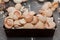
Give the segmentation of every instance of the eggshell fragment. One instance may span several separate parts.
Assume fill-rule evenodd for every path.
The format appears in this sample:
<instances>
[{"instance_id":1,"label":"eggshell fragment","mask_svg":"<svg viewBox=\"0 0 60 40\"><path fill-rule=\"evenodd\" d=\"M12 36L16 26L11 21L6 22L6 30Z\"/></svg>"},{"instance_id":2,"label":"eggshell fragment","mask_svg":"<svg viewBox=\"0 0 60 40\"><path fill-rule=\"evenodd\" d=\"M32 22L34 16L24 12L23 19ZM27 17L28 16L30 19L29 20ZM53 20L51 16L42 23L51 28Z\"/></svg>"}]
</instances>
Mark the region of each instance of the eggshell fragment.
<instances>
[{"instance_id":1,"label":"eggshell fragment","mask_svg":"<svg viewBox=\"0 0 60 40\"><path fill-rule=\"evenodd\" d=\"M26 23L24 26L24 28L29 29L33 29L34 27L35 26L30 23Z\"/></svg>"},{"instance_id":2,"label":"eggshell fragment","mask_svg":"<svg viewBox=\"0 0 60 40\"><path fill-rule=\"evenodd\" d=\"M36 13L34 11L30 11L29 14L34 16Z\"/></svg>"},{"instance_id":3,"label":"eggshell fragment","mask_svg":"<svg viewBox=\"0 0 60 40\"><path fill-rule=\"evenodd\" d=\"M46 20L48 26L46 26L47 29L51 29L55 28L56 25L54 21L53 23L53 18L47 18L47 22Z\"/></svg>"},{"instance_id":4,"label":"eggshell fragment","mask_svg":"<svg viewBox=\"0 0 60 40\"><path fill-rule=\"evenodd\" d=\"M52 6L51 2L45 2L43 6L42 7L43 10L48 9Z\"/></svg>"},{"instance_id":5,"label":"eggshell fragment","mask_svg":"<svg viewBox=\"0 0 60 40\"><path fill-rule=\"evenodd\" d=\"M9 13L14 12L16 9L13 7L8 7L7 10Z\"/></svg>"},{"instance_id":6,"label":"eggshell fragment","mask_svg":"<svg viewBox=\"0 0 60 40\"><path fill-rule=\"evenodd\" d=\"M12 0L16 3L22 3L22 0Z\"/></svg>"},{"instance_id":7,"label":"eggshell fragment","mask_svg":"<svg viewBox=\"0 0 60 40\"><path fill-rule=\"evenodd\" d=\"M46 20L46 16L40 15L42 14L38 14L36 15L40 21L45 22Z\"/></svg>"},{"instance_id":8,"label":"eggshell fragment","mask_svg":"<svg viewBox=\"0 0 60 40\"><path fill-rule=\"evenodd\" d=\"M52 5L52 7L56 9L57 7L58 9L58 4L59 6L58 2L53 2Z\"/></svg>"},{"instance_id":9,"label":"eggshell fragment","mask_svg":"<svg viewBox=\"0 0 60 40\"><path fill-rule=\"evenodd\" d=\"M8 17L6 17L4 21L4 23L5 27L9 29L13 27L13 19L11 19Z\"/></svg>"},{"instance_id":10,"label":"eggshell fragment","mask_svg":"<svg viewBox=\"0 0 60 40\"><path fill-rule=\"evenodd\" d=\"M56 22L47 22L47 24L45 24L46 29L54 29L56 24L54 23Z\"/></svg>"},{"instance_id":11,"label":"eggshell fragment","mask_svg":"<svg viewBox=\"0 0 60 40\"><path fill-rule=\"evenodd\" d=\"M25 19L21 19L18 21L22 24L26 24L26 23Z\"/></svg>"},{"instance_id":12,"label":"eggshell fragment","mask_svg":"<svg viewBox=\"0 0 60 40\"><path fill-rule=\"evenodd\" d=\"M44 29L45 27L44 28L44 23L40 21L35 25L35 28L40 29Z\"/></svg>"},{"instance_id":13,"label":"eggshell fragment","mask_svg":"<svg viewBox=\"0 0 60 40\"><path fill-rule=\"evenodd\" d=\"M50 9L46 10L40 10L39 12L43 15L48 16L46 17L51 17L53 13L54 12Z\"/></svg>"},{"instance_id":14,"label":"eggshell fragment","mask_svg":"<svg viewBox=\"0 0 60 40\"><path fill-rule=\"evenodd\" d=\"M18 3L18 4L15 5L15 7L18 11L19 10L22 8L22 5Z\"/></svg>"},{"instance_id":15,"label":"eggshell fragment","mask_svg":"<svg viewBox=\"0 0 60 40\"><path fill-rule=\"evenodd\" d=\"M33 21L30 23L35 24L39 21L38 18L39 17L34 16L33 17Z\"/></svg>"},{"instance_id":16,"label":"eggshell fragment","mask_svg":"<svg viewBox=\"0 0 60 40\"><path fill-rule=\"evenodd\" d=\"M17 21L14 21L14 27L16 28L21 26L21 23L20 25L19 20L15 20Z\"/></svg>"},{"instance_id":17,"label":"eggshell fragment","mask_svg":"<svg viewBox=\"0 0 60 40\"><path fill-rule=\"evenodd\" d=\"M27 20L25 21L29 23L32 22L33 18L33 16L28 14L29 15L24 16L24 19Z\"/></svg>"}]
</instances>

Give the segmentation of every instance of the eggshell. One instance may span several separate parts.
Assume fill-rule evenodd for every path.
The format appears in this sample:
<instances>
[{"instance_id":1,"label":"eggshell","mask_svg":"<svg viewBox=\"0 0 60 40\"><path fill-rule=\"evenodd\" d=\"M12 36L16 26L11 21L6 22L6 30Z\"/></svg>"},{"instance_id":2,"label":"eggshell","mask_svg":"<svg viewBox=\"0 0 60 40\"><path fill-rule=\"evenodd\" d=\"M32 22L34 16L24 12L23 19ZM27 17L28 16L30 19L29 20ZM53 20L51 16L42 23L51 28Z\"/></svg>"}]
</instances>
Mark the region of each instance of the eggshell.
<instances>
[{"instance_id":1,"label":"eggshell","mask_svg":"<svg viewBox=\"0 0 60 40\"><path fill-rule=\"evenodd\" d=\"M24 26L25 29L33 29L34 27L35 26L30 23L26 23Z\"/></svg>"},{"instance_id":2,"label":"eggshell","mask_svg":"<svg viewBox=\"0 0 60 40\"><path fill-rule=\"evenodd\" d=\"M33 21L30 23L35 24L39 21L37 16L33 16Z\"/></svg>"},{"instance_id":3,"label":"eggshell","mask_svg":"<svg viewBox=\"0 0 60 40\"><path fill-rule=\"evenodd\" d=\"M45 22L46 20L46 16L40 15L42 14L38 14L36 15L40 21Z\"/></svg>"},{"instance_id":4,"label":"eggshell","mask_svg":"<svg viewBox=\"0 0 60 40\"><path fill-rule=\"evenodd\" d=\"M25 19L21 19L18 21L22 24L26 24L26 20Z\"/></svg>"},{"instance_id":5,"label":"eggshell","mask_svg":"<svg viewBox=\"0 0 60 40\"><path fill-rule=\"evenodd\" d=\"M6 10L10 13L15 11L16 9L13 7L8 7Z\"/></svg>"},{"instance_id":6,"label":"eggshell","mask_svg":"<svg viewBox=\"0 0 60 40\"><path fill-rule=\"evenodd\" d=\"M22 5L18 3L18 4L15 5L15 7L18 11L19 10L22 8Z\"/></svg>"},{"instance_id":7,"label":"eggshell","mask_svg":"<svg viewBox=\"0 0 60 40\"><path fill-rule=\"evenodd\" d=\"M35 28L40 29L44 29L45 27L44 28L44 23L40 21L35 25Z\"/></svg>"},{"instance_id":8,"label":"eggshell","mask_svg":"<svg viewBox=\"0 0 60 40\"><path fill-rule=\"evenodd\" d=\"M48 9L52 6L51 2L45 2L43 6L42 7L43 10Z\"/></svg>"},{"instance_id":9,"label":"eggshell","mask_svg":"<svg viewBox=\"0 0 60 40\"><path fill-rule=\"evenodd\" d=\"M32 22L33 18L33 16L32 16L28 14L29 15L24 16L24 19L27 20L25 21L29 23Z\"/></svg>"},{"instance_id":10,"label":"eggshell","mask_svg":"<svg viewBox=\"0 0 60 40\"><path fill-rule=\"evenodd\" d=\"M13 27L13 20L8 17L6 17L4 21L4 23L5 27L9 29Z\"/></svg>"},{"instance_id":11,"label":"eggshell","mask_svg":"<svg viewBox=\"0 0 60 40\"><path fill-rule=\"evenodd\" d=\"M12 0L16 3L22 3L22 0Z\"/></svg>"},{"instance_id":12,"label":"eggshell","mask_svg":"<svg viewBox=\"0 0 60 40\"><path fill-rule=\"evenodd\" d=\"M16 28L21 26L21 23L20 25L19 20L15 20L14 23L14 27Z\"/></svg>"}]
</instances>

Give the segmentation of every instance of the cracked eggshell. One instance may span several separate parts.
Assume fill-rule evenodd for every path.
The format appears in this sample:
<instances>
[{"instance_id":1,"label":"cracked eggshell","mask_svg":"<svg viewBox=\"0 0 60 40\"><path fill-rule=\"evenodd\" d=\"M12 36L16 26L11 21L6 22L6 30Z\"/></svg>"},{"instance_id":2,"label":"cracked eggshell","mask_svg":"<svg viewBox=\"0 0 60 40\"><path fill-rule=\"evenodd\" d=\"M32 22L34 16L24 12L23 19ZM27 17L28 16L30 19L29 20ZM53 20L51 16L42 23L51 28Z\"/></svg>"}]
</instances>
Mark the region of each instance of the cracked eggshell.
<instances>
[{"instance_id":1,"label":"cracked eggshell","mask_svg":"<svg viewBox=\"0 0 60 40\"><path fill-rule=\"evenodd\" d=\"M42 7L43 10L49 9L52 5L51 2L45 2L43 6Z\"/></svg>"},{"instance_id":2,"label":"cracked eggshell","mask_svg":"<svg viewBox=\"0 0 60 40\"><path fill-rule=\"evenodd\" d=\"M21 23L20 25L19 20L15 20L14 23L14 27L17 28L21 26Z\"/></svg>"},{"instance_id":3,"label":"cracked eggshell","mask_svg":"<svg viewBox=\"0 0 60 40\"><path fill-rule=\"evenodd\" d=\"M14 12L10 13L9 12L9 17L15 20L20 19L18 18L22 18L22 13L20 11L16 10Z\"/></svg>"},{"instance_id":4,"label":"cracked eggshell","mask_svg":"<svg viewBox=\"0 0 60 40\"><path fill-rule=\"evenodd\" d=\"M18 11L19 10L22 8L22 5L18 3L15 5L15 7Z\"/></svg>"},{"instance_id":5,"label":"cracked eggshell","mask_svg":"<svg viewBox=\"0 0 60 40\"><path fill-rule=\"evenodd\" d=\"M29 23L32 22L33 18L33 16L28 14L29 15L25 15L24 18L26 21L27 22Z\"/></svg>"},{"instance_id":6,"label":"cracked eggshell","mask_svg":"<svg viewBox=\"0 0 60 40\"><path fill-rule=\"evenodd\" d=\"M23 11L24 11L23 14L23 16L25 16L29 14L28 9L25 8Z\"/></svg>"},{"instance_id":7,"label":"cracked eggshell","mask_svg":"<svg viewBox=\"0 0 60 40\"><path fill-rule=\"evenodd\" d=\"M8 7L6 10L10 13L15 11L16 9L13 7Z\"/></svg>"},{"instance_id":8,"label":"cracked eggshell","mask_svg":"<svg viewBox=\"0 0 60 40\"><path fill-rule=\"evenodd\" d=\"M15 4L16 3L22 3L22 0L13 0Z\"/></svg>"},{"instance_id":9,"label":"cracked eggshell","mask_svg":"<svg viewBox=\"0 0 60 40\"><path fill-rule=\"evenodd\" d=\"M25 29L33 29L34 27L35 26L30 23L26 23L24 26Z\"/></svg>"},{"instance_id":10,"label":"cracked eggshell","mask_svg":"<svg viewBox=\"0 0 60 40\"><path fill-rule=\"evenodd\" d=\"M56 9L57 8L58 8L59 3L57 2L53 2L52 5L52 7Z\"/></svg>"},{"instance_id":11,"label":"cracked eggshell","mask_svg":"<svg viewBox=\"0 0 60 40\"><path fill-rule=\"evenodd\" d=\"M14 12L14 16L15 14L18 18L22 18L22 14L19 10L15 10Z\"/></svg>"},{"instance_id":12,"label":"cracked eggshell","mask_svg":"<svg viewBox=\"0 0 60 40\"><path fill-rule=\"evenodd\" d=\"M11 29L13 26L13 19L11 19L8 17L7 16L4 20L4 24L6 28Z\"/></svg>"},{"instance_id":13,"label":"cracked eggshell","mask_svg":"<svg viewBox=\"0 0 60 40\"><path fill-rule=\"evenodd\" d=\"M47 18L47 21L46 22L48 26L46 26L47 29L51 29L55 28L56 25L54 21L53 23L53 18L51 17L52 18Z\"/></svg>"},{"instance_id":14,"label":"cracked eggshell","mask_svg":"<svg viewBox=\"0 0 60 40\"><path fill-rule=\"evenodd\" d=\"M18 21L22 24L26 24L26 23L25 19L21 19Z\"/></svg>"},{"instance_id":15,"label":"cracked eggshell","mask_svg":"<svg viewBox=\"0 0 60 40\"><path fill-rule=\"evenodd\" d=\"M54 12L50 9L46 10L45 10L41 12L43 16L44 15L48 17L51 17L53 13Z\"/></svg>"},{"instance_id":16,"label":"cracked eggshell","mask_svg":"<svg viewBox=\"0 0 60 40\"><path fill-rule=\"evenodd\" d=\"M37 24L38 20L39 21L37 16L33 16L33 21L30 23L35 24Z\"/></svg>"},{"instance_id":17,"label":"cracked eggshell","mask_svg":"<svg viewBox=\"0 0 60 40\"><path fill-rule=\"evenodd\" d=\"M56 25L55 22L48 22L45 24L45 28L48 29L54 29Z\"/></svg>"},{"instance_id":18,"label":"cracked eggshell","mask_svg":"<svg viewBox=\"0 0 60 40\"><path fill-rule=\"evenodd\" d=\"M42 14L39 14L35 15L39 18L37 19L43 22L47 21L46 20L46 16L40 15Z\"/></svg>"},{"instance_id":19,"label":"cracked eggshell","mask_svg":"<svg viewBox=\"0 0 60 40\"><path fill-rule=\"evenodd\" d=\"M47 17L47 20L45 21L49 21L53 22L53 17Z\"/></svg>"},{"instance_id":20,"label":"cracked eggshell","mask_svg":"<svg viewBox=\"0 0 60 40\"><path fill-rule=\"evenodd\" d=\"M35 25L35 28L40 29L44 29L45 27L44 28L44 23L40 21Z\"/></svg>"},{"instance_id":21,"label":"cracked eggshell","mask_svg":"<svg viewBox=\"0 0 60 40\"><path fill-rule=\"evenodd\" d=\"M34 16L36 13L34 11L30 11L29 14Z\"/></svg>"}]
</instances>

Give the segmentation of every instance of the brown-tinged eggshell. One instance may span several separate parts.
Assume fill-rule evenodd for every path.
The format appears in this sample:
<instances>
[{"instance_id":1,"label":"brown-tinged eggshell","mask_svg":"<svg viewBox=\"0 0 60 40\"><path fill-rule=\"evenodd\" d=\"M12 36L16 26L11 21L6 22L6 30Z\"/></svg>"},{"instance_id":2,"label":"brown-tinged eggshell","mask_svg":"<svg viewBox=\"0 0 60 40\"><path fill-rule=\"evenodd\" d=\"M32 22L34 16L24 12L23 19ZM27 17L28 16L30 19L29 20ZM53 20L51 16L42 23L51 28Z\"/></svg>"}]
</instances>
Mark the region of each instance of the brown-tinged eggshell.
<instances>
[{"instance_id":1,"label":"brown-tinged eggshell","mask_svg":"<svg viewBox=\"0 0 60 40\"><path fill-rule=\"evenodd\" d=\"M43 6L42 7L43 10L49 9L52 5L51 2L45 2Z\"/></svg>"},{"instance_id":2,"label":"brown-tinged eggshell","mask_svg":"<svg viewBox=\"0 0 60 40\"><path fill-rule=\"evenodd\" d=\"M40 21L35 25L35 28L40 29L44 29L45 27L44 28L44 23Z\"/></svg>"},{"instance_id":3,"label":"brown-tinged eggshell","mask_svg":"<svg viewBox=\"0 0 60 40\"><path fill-rule=\"evenodd\" d=\"M27 20L25 21L29 23L32 22L33 18L33 16L28 14L29 15L24 16L24 19Z\"/></svg>"},{"instance_id":4,"label":"brown-tinged eggshell","mask_svg":"<svg viewBox=\"0 0 60 40\"><path fill-rule=\"evenodd\" d=\"M40 21L45 22L46 20L46 16L40 15L42 14L38 14L36 15Z\"/></svg>"},{"instance_id":5,"label":"brown-tinged eggshell","mask_svg":"<svg viewBox=\"0 0 60 40\"><path fill-rule=\"evenodd\" d=\"M20 25L19 20L15 20L14 23L14 27L17 28L21 26L21 23Z\"/></svg>"},{"instance_id":6,"label":"brown-tinged eggshell","mask_svg":"<svg viewBox=\"0 0 60 40\"><path fill-rule=\"evenodd\" d=\"M57 2L53 2L52 5L52 7L56 9L57 8L58 8L59 3Z\"/></svg>"},{"instance_id":7,"label":"brown-tinged eggshell","mask_svg":"<svg viewBox=\"0 0 60 40\"><path fill-rule=\"evenodd\" d=\"M33 21L30 23L35 24L39 21L37 16L33 16Z\"/></svg>"},{"instance_id":8,"label":"brown-tinged eggshell","mask_svg":"<svg viewBox=\"0 0 60 40\"><path fill-rule=\"evenodd\" d=\"M6 17L4 21L4 23L5 27L9 29L13 27L13 19L11 19L8 17Z\"/></svg>"}]
</instances>

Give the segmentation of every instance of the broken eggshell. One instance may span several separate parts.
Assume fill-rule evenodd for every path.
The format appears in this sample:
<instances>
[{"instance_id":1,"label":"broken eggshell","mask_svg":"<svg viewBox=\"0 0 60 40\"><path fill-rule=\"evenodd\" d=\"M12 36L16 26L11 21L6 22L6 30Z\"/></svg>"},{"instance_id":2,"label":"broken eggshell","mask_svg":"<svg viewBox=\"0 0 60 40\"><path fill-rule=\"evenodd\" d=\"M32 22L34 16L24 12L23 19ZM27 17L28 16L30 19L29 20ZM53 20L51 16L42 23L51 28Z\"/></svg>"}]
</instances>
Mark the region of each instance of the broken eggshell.
<instances>
[{"instance_id":1,"label":"broken eggshell","mask_svg":"<svg viewBox=\"0 0 60 40\"><path fill-rule=\"evenodd\" d=\"M31 23L34 24L35 24L39 21L37 16L33 16L33 19Z\"/></svg>"},{"instance_id":2,"label":"broken eggshell","mask_svg":"<svg viewBox=\"0 0 60 40\"><path fill-rule=\"evenodd\" d=\"M44 24L43 22L39 21L34 27L38 29L45 29Z\"/></svg>"},{"instance_id":3,"label":"broken eggshell","mask_svg":"<svg viewBox=\"0 0 60 40\"><path fill-rule=\"evenodd\" d=\"M8 17L6 17L4 21L4 24L6 28L11 29L13 26L13 19L11 19Z\"/></svg>"}]
</instances>

